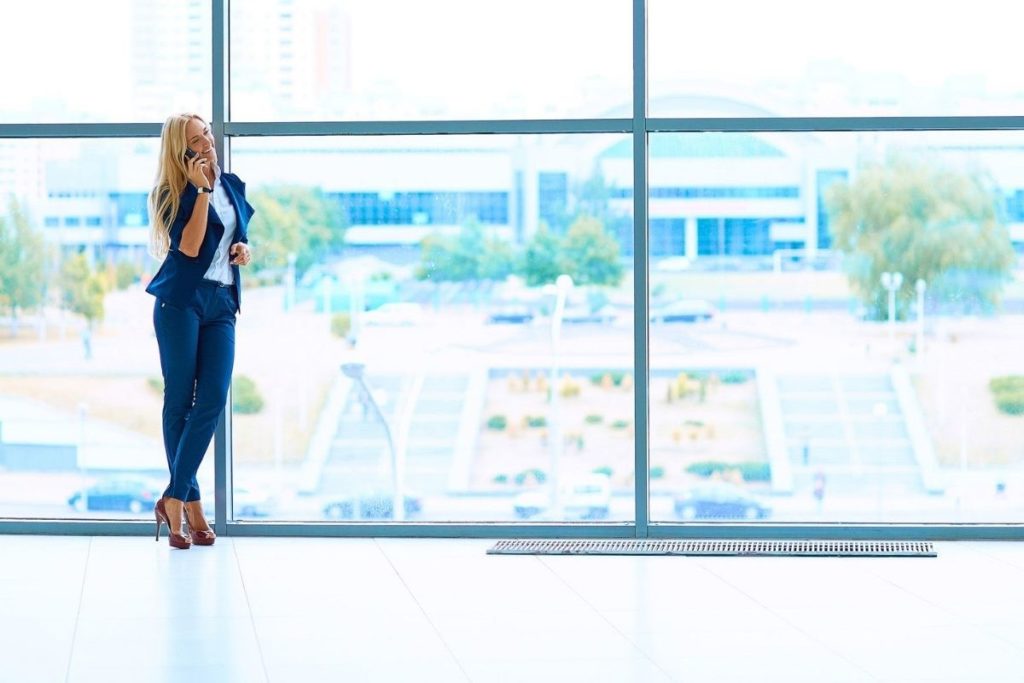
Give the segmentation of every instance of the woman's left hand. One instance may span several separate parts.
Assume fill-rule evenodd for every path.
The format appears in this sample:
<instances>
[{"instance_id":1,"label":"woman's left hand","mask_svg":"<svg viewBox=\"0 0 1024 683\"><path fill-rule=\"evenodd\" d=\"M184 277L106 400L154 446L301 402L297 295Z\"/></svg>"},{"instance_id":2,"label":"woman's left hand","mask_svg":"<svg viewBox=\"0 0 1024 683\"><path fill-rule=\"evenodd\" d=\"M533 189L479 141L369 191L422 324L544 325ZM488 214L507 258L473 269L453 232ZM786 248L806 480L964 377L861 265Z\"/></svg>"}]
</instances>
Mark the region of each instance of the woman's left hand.
<instances>
[{"instance_id":1,"label":"woman's left hand","mask_svg":"<svg viewBox=\"0 0 1024 683\"><path fill-rule=\"evenodd\" d=\"M231 262L232 265L247 266L251 261L251 252L247 244L241 242L233 244L230 248Z\"/></svg>"}]
</instances>

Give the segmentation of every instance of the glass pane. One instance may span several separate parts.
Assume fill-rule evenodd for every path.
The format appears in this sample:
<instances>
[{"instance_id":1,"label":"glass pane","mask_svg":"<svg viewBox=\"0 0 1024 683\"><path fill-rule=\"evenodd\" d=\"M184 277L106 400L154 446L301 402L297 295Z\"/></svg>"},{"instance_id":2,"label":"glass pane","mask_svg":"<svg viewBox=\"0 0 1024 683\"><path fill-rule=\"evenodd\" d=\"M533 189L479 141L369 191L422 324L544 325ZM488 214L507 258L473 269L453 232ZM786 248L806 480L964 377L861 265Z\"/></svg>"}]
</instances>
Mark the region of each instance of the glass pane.
<instances>
[{"instance_id":1,"label":"glass pane","mask_svg":"<svg viewBox=\"0 0 1024 683\"><path fill-rule=\"evenodd\" d=\"M235 444L236 512L244 516L307 520L530 521L630 519L633 514L632 294L628 262L632 235L631 206L616 199L631 192L630 139L619 135L521 136L494 135L349 138L243 138L232 142L232 166L248 184L249 200L257 210L250 232L255 253L240 319L237 373L252 378L249 412L235 411ZM254 501L245 515L239 497Z\"/></svg>"},{"instance_id":2,"label":"glass pane","mask_svg":"<svg viewBox=\"0 0 1024 683\"><path fill-rule=\"evenodd\" d=\"M163 121L169 114L181 111L209 112L211 107L211 4L203 0L109 0L100 6L68 0L40 0L5 5L0 23L0 63L5 64L2 79L5 102L0 110L0 122L114 122Z\"/></svg>"},{"instance_id":3,"label":"glass pane","mask_svg":"<svg viewBox=\"0 0 1024 683\"><path fill-rule=\"evenodd\" d=\"M701 2L649 0L649 41L650 113L654 116L716 116L739 117L803 116L978 115L1024 114L1024 75L1018 66L1018 26L1008 5L1000 0L980 0L967 11L962 3L945 0L926 5L869 0L844 7L808 0Z\"/></svg>"},{"instance_id":4,"label":"glass pane","mask_svg":"<svg viewBox=\"0 0 1024 683\"><path fill-rule=\"evenodd\" d=\"M236 120L338 120L492 118L570 118L631 115L631 3L627 0L524 0L514 6L470 0L441 0L427 3L410 0L357 1L353 0L255 0L231 5L231 113Z\"/></svg>"},{"instance_id":5,"label":"glass pane","mask_svg":"<svg viewBox=\"0 0 1024 683\"><path fill-rule=\"evenodd\" d=\"M152 518L152 505L167 484L168 470L162 435L162 376L152 320L154 299L143 291L157 264L146 253L149 229L145 198L156 167L156 140L0 140L0 315L0 517L61 518L65 517ZM212 446L199 476L212 483ZM213 512L212 484L204 488L209 515Z\"/></svg>"},{"instance_id":6,"label":"glass pane","mask_svg":"<svg viewBox=\"0 0 1024 683\"><path fill-rule=\"evenodd\" d=\"M1019 444L1024 422L1024 369L1019 348L1024 326L1024 173L1024 132L907 133L739 134L660 134L651 136L650 176L652 517L662 520L760 520L775 522L1013 522L1024 512L1024 455Z\"/></svg>"}]
</instances>

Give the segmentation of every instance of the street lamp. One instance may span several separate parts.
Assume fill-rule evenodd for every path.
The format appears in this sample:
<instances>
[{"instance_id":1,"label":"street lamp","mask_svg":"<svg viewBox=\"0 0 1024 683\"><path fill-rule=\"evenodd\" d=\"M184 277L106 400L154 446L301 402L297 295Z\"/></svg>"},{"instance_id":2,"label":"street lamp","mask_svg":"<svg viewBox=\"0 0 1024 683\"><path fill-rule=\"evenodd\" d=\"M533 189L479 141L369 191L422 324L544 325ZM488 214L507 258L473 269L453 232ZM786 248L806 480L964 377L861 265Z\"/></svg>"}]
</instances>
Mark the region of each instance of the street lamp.
<instances>
[{"instance_id":1,"label":"street lamp","mask_svg":"<svg viewBox=\"0 0 1024 683\"><path fill-rule=\"evenodd\" d=\"M552 319L551 339L552 343L552 380L550 384L551 399L550 457L552 514L557 517L561 517L561 502L559 498L558 472L563 440L561 429L560 398L558 383L559 368L560 332L567 297L573 286L572 277L566 274L560 274L555 282L556 298Z\"/></svg>"},{"instance_id":2,"label":"street lamp","mask_svg":"<svg viewBox=\"0 0 1024 683\"><path fill-rule=\"evenodd\" d=\"M393 519L400 522L404 516L404 497L400 485L402 479L399 475L397 453L388 423L381 411L364 379L365 369L365 364L354 362L341 364L342 373L347 377L354 380L356 386L360 392L363 404L370 406L384 428L390 454L393 492ZM360 502L358 495L354 501L354 514L358 519Z\"/></svg>"},{"instance_id":3,"label":"street lamp","mask_svg":"<svg viewBox=\"0 0 1024 683\"><path fill-rule=\"evenodd\" d=\"M287 256L287 267L285 283L285 310L290 311L294 310L295 302L296 272L297 253L291 251Z\"/></svg>"},{"instance_id":4,"label":"street lamp","mask_svg":"<svg viewBox=\"0 0 1024 683\"><path fill-rule=\"evenodd\" d=\"M915 288L917 295L917 335L915 349L918 358L922 357L924 348L924 295L927 287L926 282L922 279L916 279Z\"/></svg>"},{"instance_id":5,"label":"street lamp","mask_svg":"<svg viewBox=\"0 0 1024 683\"><path fill-rule=\"evenodd\" d=\"M903 281L903 273L886 271L881 274L881 284L888 292L888 333L889 341L892 342L894 335L896 300L896 293L902 285Z\"/></svg>"}]
</instances>

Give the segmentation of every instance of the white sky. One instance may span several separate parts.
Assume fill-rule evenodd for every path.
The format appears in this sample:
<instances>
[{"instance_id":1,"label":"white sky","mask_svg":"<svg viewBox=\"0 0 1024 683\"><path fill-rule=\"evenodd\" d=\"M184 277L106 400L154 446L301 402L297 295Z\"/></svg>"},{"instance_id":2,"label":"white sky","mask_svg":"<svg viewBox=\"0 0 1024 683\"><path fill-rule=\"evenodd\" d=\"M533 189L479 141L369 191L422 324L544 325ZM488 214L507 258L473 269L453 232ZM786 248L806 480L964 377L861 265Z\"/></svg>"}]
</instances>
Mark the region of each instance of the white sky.
<instances>
[{"instance_id":1,"label":"white sky","mask_svg":"<svg viewBox=\"0 0 1024 683\"><path fill-rule=\"evenodd\" d=\"M755 82L798 87L810 65L842 82L843 64L883 82L886 76L901 76L916 87L936 88L948 81L973 82L989 95L1024 99L1024 69L1021 64L1021 32L1024 25L1024 3L1007 0L932 0L861 0L855 3L820 0L703 0L649 0L651 94L670 93L667 83L719 82L741 89ZM358 92L388 89L411 95L442 90L445 103L455 111L504 94L536 100L522 103L523 112L537 112L601 78L628 101L631 75L630 0L349 0L299 0L298 4L344 6L352 17L353 88ZM41 98L67 102L68 115L53 114L54 119L74 120L79 103L113 121L131 119L117 113L130 110L132 0L107 0L91 3L74 0L3 2L0 17L0 90L16 109ZM274 0L235 0L235 11L273 14L279 10Z\"/></svg>"}]
</instances>

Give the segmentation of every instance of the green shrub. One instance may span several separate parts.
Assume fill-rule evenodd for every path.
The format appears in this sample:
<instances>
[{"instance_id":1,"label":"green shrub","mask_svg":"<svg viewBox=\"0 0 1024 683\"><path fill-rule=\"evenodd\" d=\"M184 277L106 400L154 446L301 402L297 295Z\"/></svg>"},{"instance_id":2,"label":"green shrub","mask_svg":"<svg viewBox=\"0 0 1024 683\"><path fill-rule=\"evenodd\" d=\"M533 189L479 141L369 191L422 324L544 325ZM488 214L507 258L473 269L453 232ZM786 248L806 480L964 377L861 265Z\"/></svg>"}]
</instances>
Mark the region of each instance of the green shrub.
<instances>
[{"instance_id":1,"label":"green shrub","mask_svg":"<svg viewBox=\"0 0 1024 683\"><path fill-rule=\"evenodd\" d=\"M685 472L702 477L709 477L713 474L720 472L725 468L725 463L714 461L703 461L690 464L685 468Z\"/></svg>"},{"instance_id":2,"label":"green shrub","mask_svg":"<svg viewBox=\"0 0 1024 683\"><path fill-rule=\"evenodd\" d=\"M528 478L532 477L537 484L543 484L546 480L546 473L542 470L538 468L532 468L530 469L524 470L515 475L514 481L517 486L521 486L525 484Z\"/></svg>"},{"instance_id":3,"label":"green shrub","mask_svg":"<svg viewBox=\"0 0 1024 683\"><path fill-rule=\"evenodd\" d=\"M585 423L590 424L600 424L603 420L603 416L599 414L587 414L584 419Z\"/></svg>"},{"instance_id":4,"label":"green shrub","mask_svg":"<svg viewBox=\"0 0 1024 683\"><path fill-rule=\"evenodd\" d=\"M605 376L609 376L613 385L617 387L621 385L627 373L623 371L607 371L595 373L590 376L590 380L592 384L600 386L604 381Z\"/></svg>"},{"instance_id":5,"label":"green shrub","mask_svg":"<svg viewBox=\"0 0 1024 683\"><path fill-rule=\"evenodd\" d=\"M232 384L233 406L234 412L241 414L252 414L259 413L262 409L264 405L264 401L254 381L246 375L234 376Z\"/></svg>"},{"instance_id":6,"label":"green shrub","mask_svg":"<svg viewBox=\"0 0 1024 683\"><path fill-rule=\"evenodd\" d=\"M1024 390L1018 391L1004 391L996 394L995 399L998 409L1005 414L1017 416L1024 415Z\"/></svg>"},{"instance_id":7,"label":"green shrub","mask_svg":"<svg viewBox=\"0 0 1024 683\"><path fill-rule=\"evenodd\" d=\"M497 474L492 478L493 483L503 485L508 483L509 479L508 474Z\"/></svg>"},{"instance_id":8,"label":"green shrub","mask_svg":"<svg viewBox=\"0 0 1024 683\"><path fill-rule=\"evenodd\" d=\"M149 377L146 381L148 387L157 394L162 396L164 392L164 384L162 378L156 377Z\"/></svg>"},{"instance_id":9,"label":"green shrub","mask_svg":"<svg viewBox=\"0 0 1024 683\"><path fill-rule=\"evenodd\" d=\"M665 474L665 468L659 465L651 467L650 472L650 479L660 479L664 478Z\"/></svg>"},{"instance_id":10,"label":"green shrub","mask_svg":"<svg viewBox=\"0 0 1024 683\"><path fill-rule=\"evenodd\" d=\"M543 416L527 416L526 418L527 426L533 428L539 428L547 426L547 419Z\"/></svg>"},{"instance_id":11,"label":"green shrub","mask_svg":"<svg viewBox=\"0 0 1024 683\"><path fill-rule=\"evenodd\" d=\"M603 476L611 477L614 471L612 467L608 466L602 466L595 468L590 471L594 474L605 475Z\"/></svg>"},{"instance_id":12,"label":"green shrub","mask_svg":"<svg viewBox=\"0 0 1024 683\"><path fill-rule=\"evenodd\" d=\"M505 415L492 415L487 421L487 427L492 430L500 431L506 429L508 420Z\"/></svg>"},{"instance_id":13,"label":"green shrub","mask_svg":"<svg viewBox=\"0 0 1024 683\"><path fill-rule=\"evenodd\" d=\"M351 318L350 314L346 312L332 314L331 325L331 330L334 335L343 338L347 337L351 329Z\"/></svg>"},{"instance_id":14,"label":"green shrub","mask_svg":"<svg viewBox=\"0 0 1024 683\"><path fill-rule=\"evenodd\" d=\"M610 428L619 430L628 428L632 422L630 420L622 419L617 419L610 424Z\"/></svg>"},{"instance_id":15,"label":"green shrub","mask_svg":"<svg viewBox=\"0 0 1024 683\"><path fill-rule=\"evenodd\" d=\"M990 380L989 387L992 392L996 394L1012 391L1024 391L1024 376L1003 376L1001 377L996 377Z\"/></svg>"},{"instance_id":16,"label":"green shrub","mask_svg":"<svg viewBox=\"0 0 1024 683\"><path fill-rule=\"evenodd\" d=\"M740 469L742 476L745 481L750 481L769 482L771 479L770 463L744 462L740 464Z\"/></svg>"},{"instance_id":17,"label":"green shrub","mask_svg":"<svg viewBox=\"0 0 1024 683\"><path fill-rule=\"evenodd\" d=\"M750 380L751 376L749 372L740 370L734 370L730 371L726 371L719 376L720 381L724 384L741 384Z\"/></svg>"},{"instance_id":18,"label":"green shrub","mask_svg":"<svg viewBox=\"0 0 1024 683\"><path fill-rule=\"evenodd\" d=\"M710 477L715 474L730 470L739 470L744 481L770 481L771 477L770 465L767 463L753 462L728 463L720 461L702 461L693 463L684 469L688 473L703 477Z\"/></svg>"},{"instance_id":19,"label":"green shrub","mask_svg":"<svg viewBox=\"0 0 1024 683\"><path fill-rule=\"evenodd\" d=\"M989 387L993 395L997 408L1002 412L1009 415L1024 415L1024 376L1012 375L1008 376L996 377L990 380Z\"/></svg>"}]
</instances>

